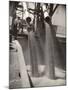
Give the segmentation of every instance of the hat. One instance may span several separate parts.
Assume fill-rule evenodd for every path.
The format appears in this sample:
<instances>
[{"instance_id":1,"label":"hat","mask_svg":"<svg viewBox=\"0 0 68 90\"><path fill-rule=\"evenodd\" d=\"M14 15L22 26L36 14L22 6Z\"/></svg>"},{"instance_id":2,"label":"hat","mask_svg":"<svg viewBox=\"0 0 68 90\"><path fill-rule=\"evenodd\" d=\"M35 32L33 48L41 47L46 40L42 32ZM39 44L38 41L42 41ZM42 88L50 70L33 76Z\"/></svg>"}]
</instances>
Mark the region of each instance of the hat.
<instances>
[{"instance_id":1,"label":"hat","mask_svg":"<svg viewBox=\"0 0 68 90\"><path fill-rule=\"evenodd\" d=\"M27 17L26 20L27 22L31 22L31 17Z\"/></svg>"}]
</instances>

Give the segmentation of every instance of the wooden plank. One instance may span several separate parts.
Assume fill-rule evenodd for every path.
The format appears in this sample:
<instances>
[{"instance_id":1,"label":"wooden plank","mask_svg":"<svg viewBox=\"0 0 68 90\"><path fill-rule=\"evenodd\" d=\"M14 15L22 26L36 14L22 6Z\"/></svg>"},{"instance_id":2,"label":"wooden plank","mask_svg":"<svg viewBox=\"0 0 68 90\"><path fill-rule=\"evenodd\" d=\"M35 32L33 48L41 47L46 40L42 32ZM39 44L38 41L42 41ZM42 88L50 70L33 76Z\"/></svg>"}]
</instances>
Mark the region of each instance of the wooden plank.
<instances>
[{"instance_id":1,"label":"wooden plank","mask_svg":"<svg viewBox=\"0 0 68 90\"><path fill-rule=\"evenodd\" d=\"M18 56L19 63L21 76L22 87L30 87L30 84L27 72L26 66L25 62L24 57L21 46L17 40L15 40L14 42L16 45L17 50L18 48L18 54L17 52Z\"/></svg>"}]
</instances>

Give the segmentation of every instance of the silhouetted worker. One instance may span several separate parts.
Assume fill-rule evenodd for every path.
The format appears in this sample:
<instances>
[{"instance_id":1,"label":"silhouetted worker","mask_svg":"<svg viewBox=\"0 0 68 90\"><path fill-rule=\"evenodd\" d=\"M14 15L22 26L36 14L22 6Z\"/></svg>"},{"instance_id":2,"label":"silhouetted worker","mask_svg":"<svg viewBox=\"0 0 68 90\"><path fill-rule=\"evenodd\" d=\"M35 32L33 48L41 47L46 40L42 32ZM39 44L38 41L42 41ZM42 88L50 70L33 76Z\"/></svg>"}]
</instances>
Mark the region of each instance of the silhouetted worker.
<instances>
[{"instance_id":1,"label":"silhouetted worker","mask_svg":"<svg viewBox=\"0 0 68 90\"><path fill-rule=\"evenodd\" d=\"M20 24L21 20L20 22L20 17L17 17L14 21L13 27L14 33L14 38L16 41L18 33L20 28Z\"/></svg>"},{"instance_id":2,"label":"silhouetted worker","mask_svg":"<svg viewBox=\"0 0 68 90\"><path fill-rule=\"evenodd\" d=\"M33 25L31 23L31 19L32 18L28 17L26 19L27 29L28 33L29 32L33 30Z\"/></svg>"},{"instance_id":3,"label":"silhouetted worker","mask_svg":"<svg viewBox=\"0 0 68 90\"><path fill-rule=\"evenodd\" d=\"M32 76L36 77L39 76L38 70L37 59L37 45L36 47L37 43L36 45L36 40L34 31L33 26L31 23L31 19L32 18L28 17L26 19L27 24L28 38L28 48L29 52L28 53L30 58L31 64L31 70Z\"/></svg>"}]
</instances>

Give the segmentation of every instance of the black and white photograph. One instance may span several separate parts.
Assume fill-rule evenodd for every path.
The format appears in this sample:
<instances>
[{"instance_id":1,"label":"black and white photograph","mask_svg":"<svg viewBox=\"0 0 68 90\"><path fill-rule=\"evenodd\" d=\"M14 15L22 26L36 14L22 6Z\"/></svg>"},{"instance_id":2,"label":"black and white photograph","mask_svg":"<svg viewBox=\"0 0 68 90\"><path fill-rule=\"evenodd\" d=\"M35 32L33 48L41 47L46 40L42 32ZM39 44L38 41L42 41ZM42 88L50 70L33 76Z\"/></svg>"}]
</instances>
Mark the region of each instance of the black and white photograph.
<instances>
[{"instance_id":1,"label":"black and white photograph","mask_svg":"<svg viewBox=\"0 0 68 90\"><path fill-rule=\"evenodd\" d=\"M12 89L27 88L46 87L65 86L66 84L66 4L49 3L43 2L37 2L19 1L12 1L10 0L9 3L9 88Z\"/></svg>"}]
</instances>

